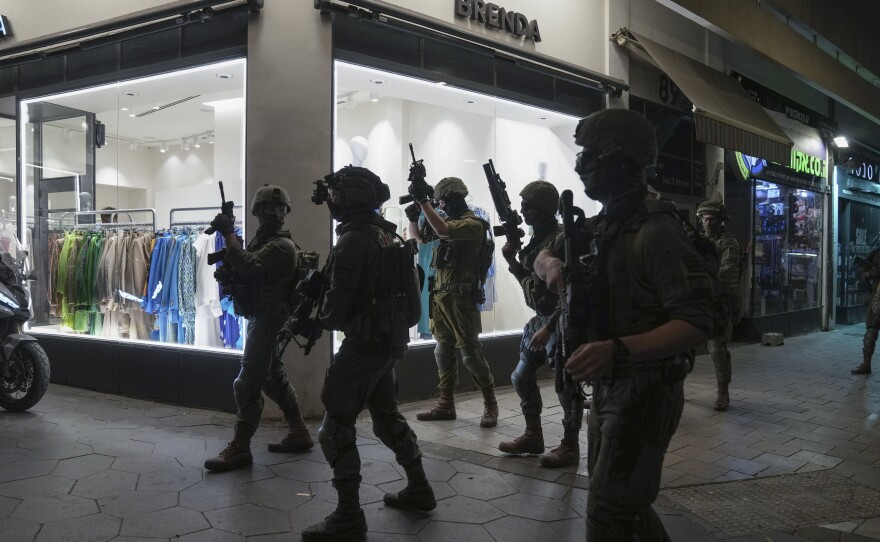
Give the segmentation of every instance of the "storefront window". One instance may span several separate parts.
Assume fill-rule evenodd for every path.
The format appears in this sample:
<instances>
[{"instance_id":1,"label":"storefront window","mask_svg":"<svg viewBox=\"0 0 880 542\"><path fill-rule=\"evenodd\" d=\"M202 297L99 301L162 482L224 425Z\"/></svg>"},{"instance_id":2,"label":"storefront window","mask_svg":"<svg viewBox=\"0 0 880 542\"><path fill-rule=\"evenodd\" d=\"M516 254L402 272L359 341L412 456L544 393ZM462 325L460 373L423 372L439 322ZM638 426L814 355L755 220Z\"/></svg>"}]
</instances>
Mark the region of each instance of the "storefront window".
<instances>
[{"instance_id":1,"label":"storefront window","mask_svg":"<svg viewBox=\"0 0 880 542\"><path fill-rule=\"evenodd\" d=\"M754 312L756 317L819 307L820 300L822 195L815 192L765 181L757 180L755 184L755 272L756 282Z\"/></svg>"},{"instance_id":2,"label":"storefront window","mask_svg":"<svg viewBox=\"0 0 880 542\"><path fill-rule=\"evenodd\" d=\"M469 188L468 204L494 226L499 224L482 165L491 159L506 185L512 205L519 212L521 189L530 182L543 179L553 183L560 190L571 189L579 206L590 216L598 212L600 206L585 197L583 186L573 168L577 150L573 136L579 118L445 85L337 61L336 66L336 123L334 153L334 169L350 164L365 166L377 174L390 186L392 197L382 210L385 218L397 224L399 233L405 233L408 221L397 198L407 193L407 177L411 160L409 148L411 142L417 159L424 159L429 184L435 185L443 177L453 176L462 178ZM525 304L518 282L509 272L501 254L504 238L495 239L495 258L487 283L487 302L482 308L483 334L519 332L533 312ZM424 317L410 334L414 341L431 339L427 314L427 296L425 292ZM430 273L431 245L423 245L418 261Z\"/></svg>"},{"instance_id":3,"label":"storefront window","mask_svg":"<svg viewBox=\"0 0 880 542\"><path fill-rule=\"evenodd\" d=\"M856 262L856 258L866 258L869 252L880 245L880 209L877 205L840 198L839 250L837 300L838 308L853 309L860 317L854 319L846 310L837 318L843 323L853 323L864 320L865 303L869 300L870 292L861 277L862 273Z\"/></svg>"},{"instance_id":4,"label":"storefront window","mask_svg":"<svg viewBox=\"0 0 880 542\"><path fill-rule=\"evenodd\" d=\"M223 181L227 198L242 202L244 194L244 116L245 60L237 60L27 100L20 102L20 145L24 180L18 198L26 219L18 233L29 247L37 280L32 282L33 316L29 326L33 332L74 334L97 339L153 341L171 345L212 349L241 348L242 320L233 313L227 299L222 299L206 255L218 248L218 240L202 232L219 207L218 179ZM0 191L0 208L7 204Z\"/></svg>"}]
</instances>

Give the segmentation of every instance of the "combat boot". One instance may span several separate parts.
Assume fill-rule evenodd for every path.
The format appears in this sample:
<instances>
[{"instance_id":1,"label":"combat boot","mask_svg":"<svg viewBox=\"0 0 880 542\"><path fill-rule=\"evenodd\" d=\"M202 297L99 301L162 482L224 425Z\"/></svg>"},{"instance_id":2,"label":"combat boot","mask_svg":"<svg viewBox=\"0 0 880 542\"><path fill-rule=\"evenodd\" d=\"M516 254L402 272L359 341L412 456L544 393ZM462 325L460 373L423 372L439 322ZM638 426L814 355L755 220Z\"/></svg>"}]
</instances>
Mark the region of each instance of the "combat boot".
<instances>
[{"instance_id":1,"label":"combat boot","mask_svg":"<svg viewBox=\"0 0 880 542\"><path fill-rule=\"evenodd\" d=\"M851 374L858 375L871 374L871 356L867 355L863 355L863 362L855 368L851 370Z\"/></svg>"},{"instance_id":2,"label":"combat boot","mask_svg":"<svg viewBox=\"0 0 880 542\"><path fill-rule=\"evenodd\" d=\"M315 446L313 440L303 419L298 407L285 414L289 427L288 434L279 442L268 443L268 452L283 453L305 452Z\"/></svg>"},{"instance_id":3,"label":"combat boot","mask_svg":"<svg viewBox=\"0 0 880 542\"><path fill-rule=\"evenodd\" d=\"M243 439L239 439L237 435L232 441L219 453L217 457L207 459L204 464L205 469L215 472L224 472L253 464L253 458L250 449L250 442Z\"/></svg>"},{"instance_id":4,"label":"combat boot","mask_svg":"<svg viewBox=\"0 0 880 542\"><path fill-rule=\"evenodd\" d=\"M542 454L545 448L541 424L541 418L537 415L525 415L526 427L525 432L520 436L511 441L504 441L500 443L498 447L500 451L509 454Z\"/></svg>"},{"instance_id":5,"label":"combat boot","mask_svg":"<svg viewBox=\"0 0 880 542\"><path fill-rule=\"evenodd\" d=\"M432 488L427 480L421 460L419 460L416 464L406 469L408 482L406 487L402 490L396 493L386 493L383 499L385 504L390 507L400 509L414 511L427 512L436 508L436 500Z\"/></svg>"},{"instance_id":6,"label":"combat boot","mask_svg":"<svg viewBox=\"0 0 880 542\"><path fill-rule=\"evenodd\" d=\"M484 398L484 412L480 421L480 426L485 428L496 427L499 414L497 402L494 393L494 386L481 391Z\"/></svg>"},{"instance_id":7,"label":"combat boot","mask_svg":"<svg viewBox=\"0 0 880 542\"><path fill-rule=\"evenodd\" d=\"M719 412L723 412L728 409L730 401L728 383L726 382L717 382L717 394L716 401L712 409Z\"/></svg>"},{"instance_id":8,"label":"combat boot","mask_svg":"<svg viewBox=\"0 0 880 542\"><path fill-rule=\"evenodd\" d=\"M338 503L336 510L329 515L322 521L308 527L301 532L302 539L308 542L326 542L359 541L366 540L367 526L363 510L360 508L359 497L359 482L348 481L344 483L334 480L333 484L337 491Z\"/></svg>"},{"instance_id":9,"label":"combat boot","mask_svg":"<svg viewBox=\"0 0 880 542\"><path fill-rule=\"evenodd\" d=\"M566 429L565 434L559 446L548 452L543 454L539 458L539 463L546 468L560 468L579 464L580 456L580 451L577 431Z\"/></svg>"},{"instance_id":10,"label":"combat boot","mask_svg":"<svg viewBox=\"0 0 880 542\"><path fill-rule=\"evenodd\" d=\"M444 388L440 390L440 397L437 404L427 411L418 413L416 418L421 421L455 420L456 418L453 389L449 388Z\"/></svg>"}]
</instances>

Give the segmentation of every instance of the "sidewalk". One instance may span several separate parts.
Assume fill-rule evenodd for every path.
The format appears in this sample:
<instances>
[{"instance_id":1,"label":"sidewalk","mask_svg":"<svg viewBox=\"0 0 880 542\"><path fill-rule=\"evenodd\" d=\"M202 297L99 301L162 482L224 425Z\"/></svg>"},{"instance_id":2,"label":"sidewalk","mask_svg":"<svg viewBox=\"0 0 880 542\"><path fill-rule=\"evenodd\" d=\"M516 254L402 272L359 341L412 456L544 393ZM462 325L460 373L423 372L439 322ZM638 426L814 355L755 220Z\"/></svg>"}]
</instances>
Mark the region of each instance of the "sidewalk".
<instances>
[{"instance_id":1,"label":"sidewalk","mask_svg":"<svg viewBox=\"0 0 880 542\"><path fill-rule=\"evenodd\" d=\"M254 441L255 466L226 474L207 474L200 465L222 448L231 436L232 415L53 385L31 414L0 413L0 541L78 541L153 542L240 541L269 542L297 540L303 527L321 519L336 506L330 471L318 447L301 455L269 454L265 445L284 431L279 423L263 424ZM860 359L862 326L847 326L831 332L786 339L785 346L740 345L733 348L734 377L730 411L714 413L714 377L709 359L703 355L687 381L684 417L667 454L662 493L656 505L674 541L880 540L880 373L866 377L850 376L849 371ZM477 393L460 396L457 421L425 423L415 421L415 412L434 402L407 403L402 408L421 441L427 471L439 500L437 511L422 515L383 508L382 494L403 487L403 476L392 455L372 434L368 415L358 425L364 479L361 495L373 541L583 541L584 515L589 486L584 459L579 469L549 470L538 467L535 458L508 458L496 451L498 442L523 431L517 396L509 386L500 390L501 419L496 429L479 428L482 399ZM543 383L546 442L553 448L561 435L560 414L550 380Z\"/></svg>"}]
</instances>

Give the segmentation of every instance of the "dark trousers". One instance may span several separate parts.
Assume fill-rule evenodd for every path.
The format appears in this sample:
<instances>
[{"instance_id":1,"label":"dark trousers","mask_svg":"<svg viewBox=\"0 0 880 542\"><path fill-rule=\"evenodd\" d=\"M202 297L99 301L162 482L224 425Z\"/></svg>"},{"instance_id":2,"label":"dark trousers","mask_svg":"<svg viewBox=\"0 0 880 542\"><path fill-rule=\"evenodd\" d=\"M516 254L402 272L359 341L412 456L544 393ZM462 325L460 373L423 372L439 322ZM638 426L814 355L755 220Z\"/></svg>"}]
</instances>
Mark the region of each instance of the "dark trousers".
<instances>
[{"instance_id":1,"label":"dark trousers","mask_svg":"<svg viewBox=\"0 0 880 542\"><path fill-rule=\"evenodd\" d=\"M397 462L406 469L418 463L421 458L416 436L398 410L396 377L394 372L395 360L391 358L391 349L354 343L345 338L327 373L322 392L322 399L326 412L319 434L319 440L324 454L334 473L333 484L339 492L356 491L361 480L360 471L361 462L357 448L355 423L358 415L364 408L368 409L372 418L374 434L389 448L394 451Z\"/></svg>"},{"instance_id":2,"label":"dark trousers","mask_svg":"<svg viewBox=\"0 0 880 542\"><path fill-rule=\"evenodd\" d=\"M588 425L589 444L588 469L590 480L590 496L587 507L587 538L592 542L628 542L666 541L670 539L652 506L658 494L665 451L679 423L683 409L683 381L669 382L662 369L637 373L627 377L599 380L594 383L592 405Z\"/></svg>"}]
</instances>

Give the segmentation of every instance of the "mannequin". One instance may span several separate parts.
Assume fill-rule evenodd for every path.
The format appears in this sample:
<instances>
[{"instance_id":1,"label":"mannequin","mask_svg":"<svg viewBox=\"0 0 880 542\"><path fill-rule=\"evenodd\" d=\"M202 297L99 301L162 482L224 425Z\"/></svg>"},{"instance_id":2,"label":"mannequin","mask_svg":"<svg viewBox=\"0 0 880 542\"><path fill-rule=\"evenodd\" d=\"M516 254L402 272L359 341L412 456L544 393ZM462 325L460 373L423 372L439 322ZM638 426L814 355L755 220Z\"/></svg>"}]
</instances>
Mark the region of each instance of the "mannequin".
<instances>
[{"instance_id":1,"label":"mannequin","mask_svg":"<svg viewBox=\"0 0 880 542\"><path fill-rule=\"evenodd\" d=\"M352 153L352 165L356 167L361 167L365 162L368 152L369 145L367 139L362 136L354 136L350 142L350 146Z\"/></svg>"}]
</instances>

